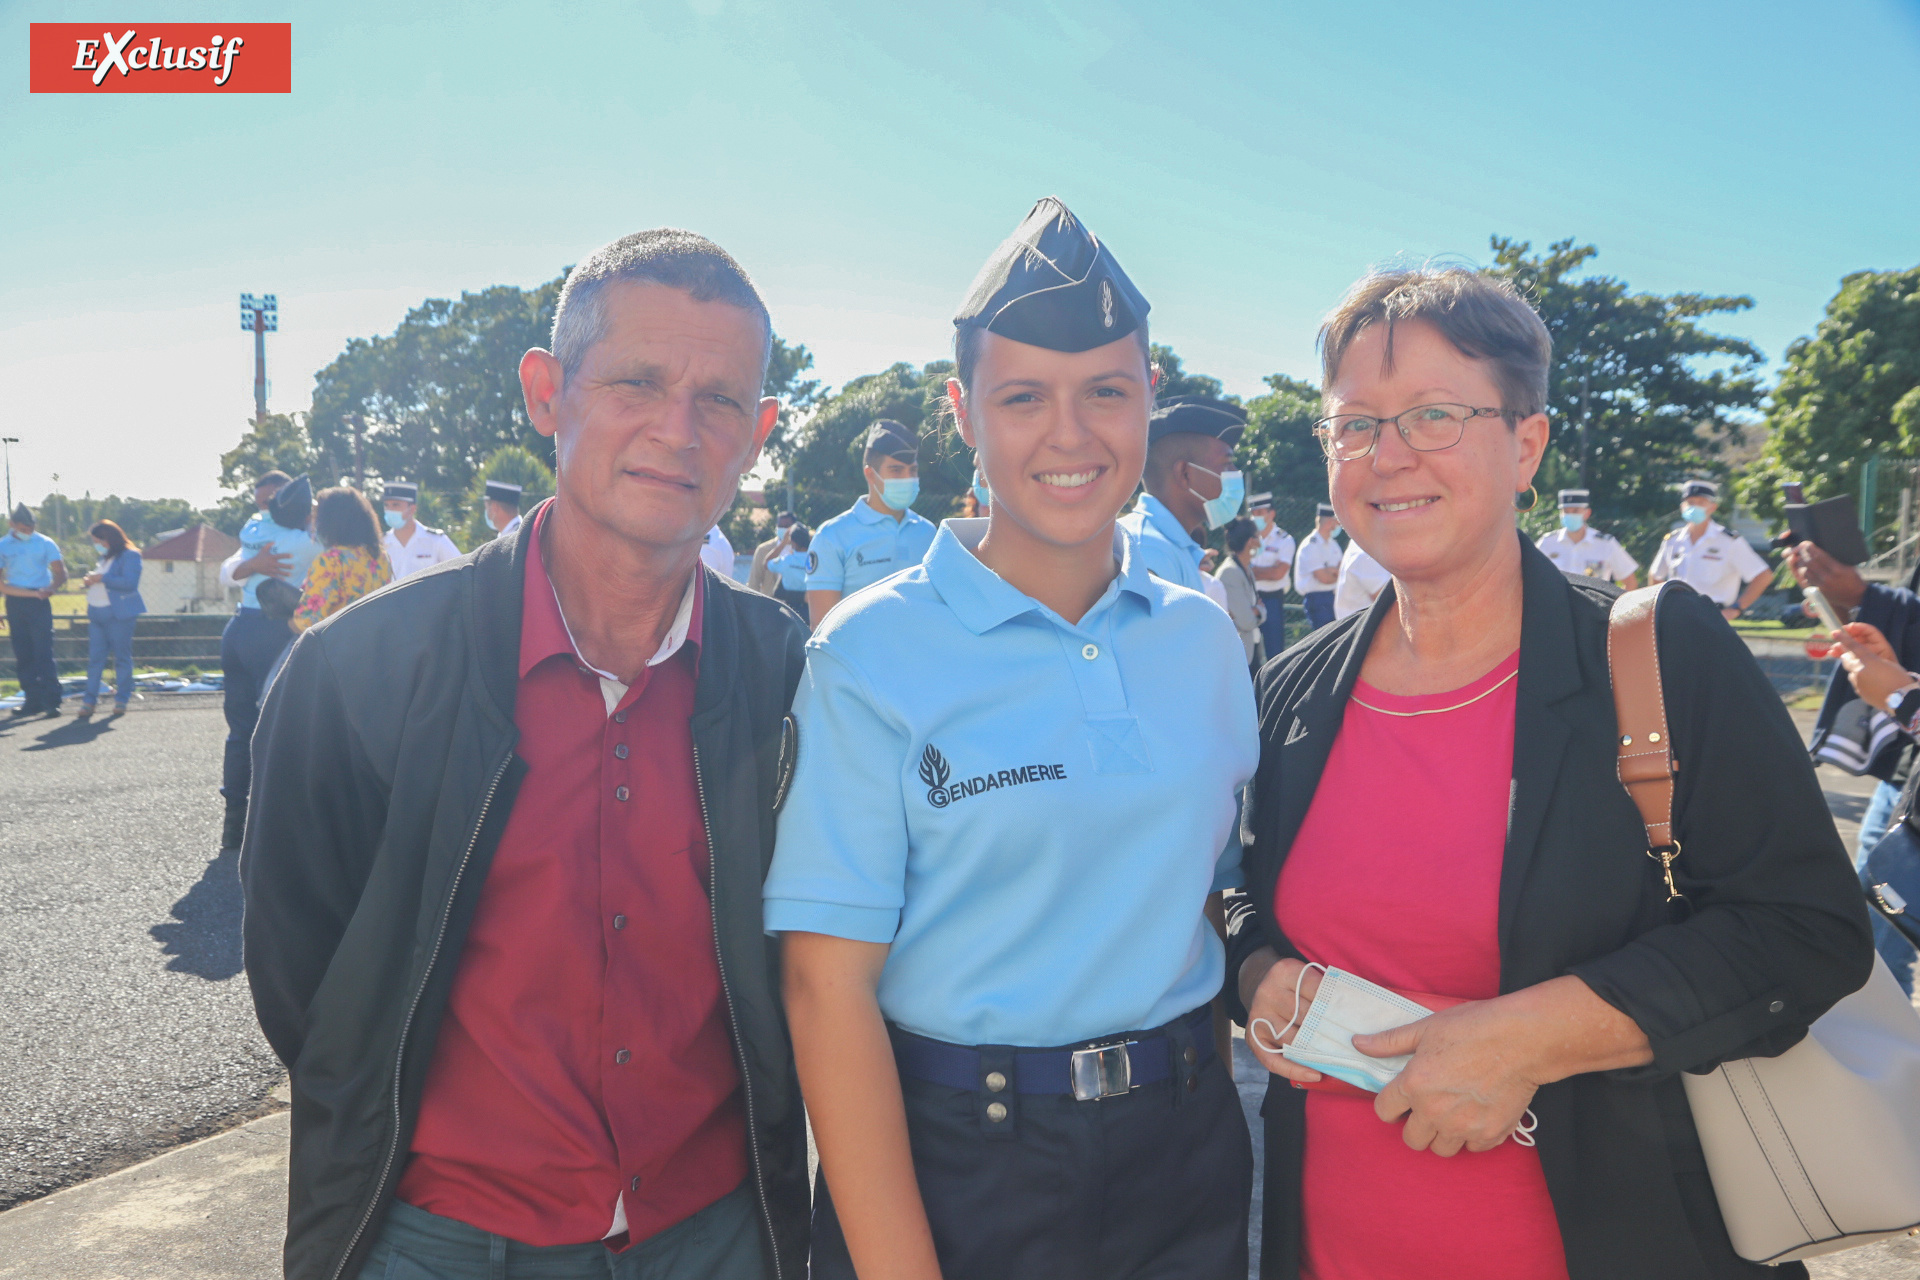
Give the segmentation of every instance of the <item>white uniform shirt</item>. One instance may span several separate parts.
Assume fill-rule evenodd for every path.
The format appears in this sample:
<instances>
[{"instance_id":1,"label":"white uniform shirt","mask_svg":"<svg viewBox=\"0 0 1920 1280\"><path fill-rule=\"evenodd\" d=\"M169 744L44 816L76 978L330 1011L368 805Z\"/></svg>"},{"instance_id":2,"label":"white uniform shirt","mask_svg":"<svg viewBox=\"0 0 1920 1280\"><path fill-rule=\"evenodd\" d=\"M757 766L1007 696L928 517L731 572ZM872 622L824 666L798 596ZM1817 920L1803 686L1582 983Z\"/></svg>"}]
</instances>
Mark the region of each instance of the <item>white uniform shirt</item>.
<instances>
[{"instance_id":1,"label":"white uniform shirt","mask_svg":"<svg viewBox=\"0 0 1920 1280\"><path fill-rule=\"evenodd\" d=\"M1312 576L1316 570L1339 569L1343 558L1343 550L1335 538L1322 536L1317 527L1298 546L1291 576L1296 587L1303 596L1310 593L1335 591L1336 583L1322 583Z\"/></svg>"},{"instance_id":2,"label":"white uniform shirt","mask_svg":"<svg viewBox=\"0 0 1920 1280\"><path fill-rule=\"evenodd\" d=\"M1743 584L1769 571L1766 561L1747 542L1717 522L1708 522L1706 533L1694 540L1685 526L1675 530L1664 539L1650 569L1650 577L1655 580L1676 579L1686 582L1724 608L1734 605Z\"/></svg>"},{"instance_id":3,"label":"white uniform shirt","mask_svg":"<svg viewBox=\"0 0 1920 1280\"><path fill-rule=\"evenodd\" d=\"M1638 569L1637 563L1616 539L1588 526L1583 531L1583 536L1577 541L1564 529L1552 530L1538 541L1538 547L1562 572L1580 575L1606 582L1622 581Z\"/></svg>"},{"instance_id":4,"label":"white uniform shirt","mask_svg":"<svg viewBox=\"0 0 1920 1280\"><path fill-rule=\"evenodd\" d=\"M1202 589L1205 595L1224 610L1229 610L1229 600L1226 587L1212 574L1201 574Z\"/></svg>"},{"instance_id":5,"label":"white uniform shirt","mask_svg":"<svg viewBox=\"0 0 1920 1280\"><path fill-rule=\"evenodd\" d=\"M722 531L716 525L710 529L700 553L700 559L717 574L731 578L734 572L735 560L733 549Z\"/></svg>"},{"instance_id":6,"label":"white uniform shirt","mask_svg":"<svg viewBox=\"0 0 1920 1280\"><path fill-rule=\"evenodd\" d=\"M1295 539L1277 526L1262 536L1259 548L1251 558L1254 569L1269 569L1282 564L1293 565L1296 549ZM1261 594L1284 593L1288 588L1291 574L1270 580L1254 579L1256 588Z\"/></svg>"},{"instance_id":7,"label":"white uniform shirt","mask_svg":"<svg viewBox=\"0 0 1920 1280\"><path fill-rule=\"evenodd\" d=\"M505 526L496 533L495 538L507 538L515 534L522 524L523 516L516 514Z\"/></svg>"},{"instance_id":8,"label":"white uniform shirt","mask_svg":"<svg viewBox=\"0 0 1920 1280\"><path fill-rule=\"evenodd\" d=\"M1354 542L1350 543L1341 561L1334 603L1335 618L1340 619L1366 609L1390 580L1390 574Z\"/></svg>"},{"instance_id":9,"label":"white uniform shirt","mask_svg":"<svg viewBox=\"0 0 1920 1280\"><path fill-rule=\"evenodd\" d=\"M403 545L391 529L384 535L383 543L395 582L410 575L461 555L461 551L443 531L416 522L414 533L408 542Z\"/></svg>"}]
</instances>

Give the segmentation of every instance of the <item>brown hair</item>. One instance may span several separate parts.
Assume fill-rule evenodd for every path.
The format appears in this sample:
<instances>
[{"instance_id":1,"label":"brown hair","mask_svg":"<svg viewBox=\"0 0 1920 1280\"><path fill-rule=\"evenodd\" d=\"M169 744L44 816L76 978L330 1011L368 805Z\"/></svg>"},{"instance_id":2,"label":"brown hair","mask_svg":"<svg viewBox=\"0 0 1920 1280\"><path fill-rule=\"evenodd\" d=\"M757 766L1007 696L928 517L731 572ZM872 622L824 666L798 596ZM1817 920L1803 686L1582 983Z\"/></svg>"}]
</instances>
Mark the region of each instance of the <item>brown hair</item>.
<instances>
[{"instance_id":1,"label":"brown hair","mask_svg":"<svg viewBox=\"0 0 1920 1280\"><path fill-rule=\"evenodd\" d=\"M130 541L122 528L112 520L102 519L89 528L90 536L98 539L107 545L109 556L116 556L131 547Z\"/></svg>"},{"instance_id":2,"label":"brown hair","mask_svg":"<svg viewBox=\"0 0 1920 1280\"><path fill-rule=\"evenodd\" d=\"M1324 321L1319 334L1323 394L1331 386L1348 347L1366 328L1381 322L1387 326L1385 363L1391 368L1395 324L1422 320L1437 329L1462 355L1489 362L1509 423L1545 411L1552 339L1542 319L1510 283L1459 267L1376 271L1356 282Z\"/></svg>"},{"instance_id":3,"label":"brown hair","mask_svg":"<svg viewBox=\"0 0 1920 1280\"><path fill-rule=\"evenodd\" d=\"M377 556L384 552L378 523L366 498L348 485L325 489L315 497L315 533L326 547L355 546L363 548Z\"/></svg>"}]
</instances>

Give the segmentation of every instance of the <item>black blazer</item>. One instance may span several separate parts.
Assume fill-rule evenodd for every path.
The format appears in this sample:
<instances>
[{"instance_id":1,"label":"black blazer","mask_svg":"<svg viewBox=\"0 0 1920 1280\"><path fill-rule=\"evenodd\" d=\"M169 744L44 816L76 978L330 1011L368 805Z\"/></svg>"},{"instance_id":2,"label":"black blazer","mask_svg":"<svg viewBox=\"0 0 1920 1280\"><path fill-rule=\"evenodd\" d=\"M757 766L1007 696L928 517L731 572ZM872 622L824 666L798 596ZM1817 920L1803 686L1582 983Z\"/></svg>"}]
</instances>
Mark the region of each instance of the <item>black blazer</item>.
<instances>
[{"instance_id":1,"label":"black blazer","mask_svg":"<svg viewBox=\"0 0 1920 1280\"><path fill-rule=\"evenodd\" d=\"M1689 1280L1805 1274L1798 1264L1766 1269L1737 1258L1724 1232L1678 1072L1787 1050L1833 1002L1864 985L1873 958L1862 895L1793 722L1747 650L1704 596L1670 592L1657 626L1669 726L1680 766L1676 789L1677 879L1697 910L1685 924L1671 924L1637 810L1616 778L1615 717L1605 650L1608 613L1616 588L1565 575L1523 538L1523 608L1510 813L1497 911L1503 993L1573 973L1642 1026L1656 1055L1648 1067L1577 1076L1542 1088L1533 1103L1539 1151L1574 1280ZM1257 682L1263 750L1245 820L1247 891L1231 899L1228 997L1244 1023L1235 980L1242 959L1263 944L1298 956L1270 914L1279 873L1315 792L1371 639L1392 605L1391 586L1368 611L1321 630L1264 667ZM1267 1095L1263 1278L1298 1274L1304 1094L1272 1076Z\"/></svg>"}]
</instances>

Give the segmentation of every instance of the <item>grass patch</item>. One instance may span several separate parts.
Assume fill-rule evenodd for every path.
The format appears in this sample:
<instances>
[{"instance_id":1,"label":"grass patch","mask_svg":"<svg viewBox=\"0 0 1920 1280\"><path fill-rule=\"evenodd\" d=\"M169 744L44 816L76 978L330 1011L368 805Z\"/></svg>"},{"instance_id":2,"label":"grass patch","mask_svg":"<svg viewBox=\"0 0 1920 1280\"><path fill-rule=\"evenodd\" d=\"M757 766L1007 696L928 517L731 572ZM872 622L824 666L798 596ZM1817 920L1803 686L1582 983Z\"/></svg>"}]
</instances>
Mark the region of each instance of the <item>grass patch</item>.
<instances>
[{"instance_id":1,"label":"grass patch","mask_svg":"<svg viewBox=\"0 0 1920 1280\"><path fill-rule=\"evenodd\" d=\"M1736 631L1744 635L1783 640L1804 640L1823 633L1822 629L1810 624L1789 626L1776 621L1765 621L1746 619L1738 619L1731 624Z\"/></svg>"}]
</instances>

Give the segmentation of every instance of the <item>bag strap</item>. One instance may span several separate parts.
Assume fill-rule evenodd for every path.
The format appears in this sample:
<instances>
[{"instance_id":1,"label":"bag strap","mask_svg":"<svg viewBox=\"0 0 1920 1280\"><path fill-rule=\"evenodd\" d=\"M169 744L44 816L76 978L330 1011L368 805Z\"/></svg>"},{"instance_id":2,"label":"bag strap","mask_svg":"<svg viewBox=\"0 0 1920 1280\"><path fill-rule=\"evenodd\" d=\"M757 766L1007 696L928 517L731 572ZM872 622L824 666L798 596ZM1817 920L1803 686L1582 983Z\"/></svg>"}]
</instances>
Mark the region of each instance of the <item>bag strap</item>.
<instances>
[{"instance_id":1,"label":"bag strap","mask_svg":"<svg viewBox=\"0 0 1920 1280\"><path fill-rule=\"evenodd\" d=\"M1680 585L1671 581L1622 593L1610 610L1607 653L1618 728L1617 775L1641 814L1646 833L1648 854L1661 865L1670 907L1687 902L1675 885L1672 867L1682 848L1673 837L1672 811L1678 762L1674 754L1666 716L1656 630L1659 603L1668 590Z\"/></svg>"}]
</instances>

